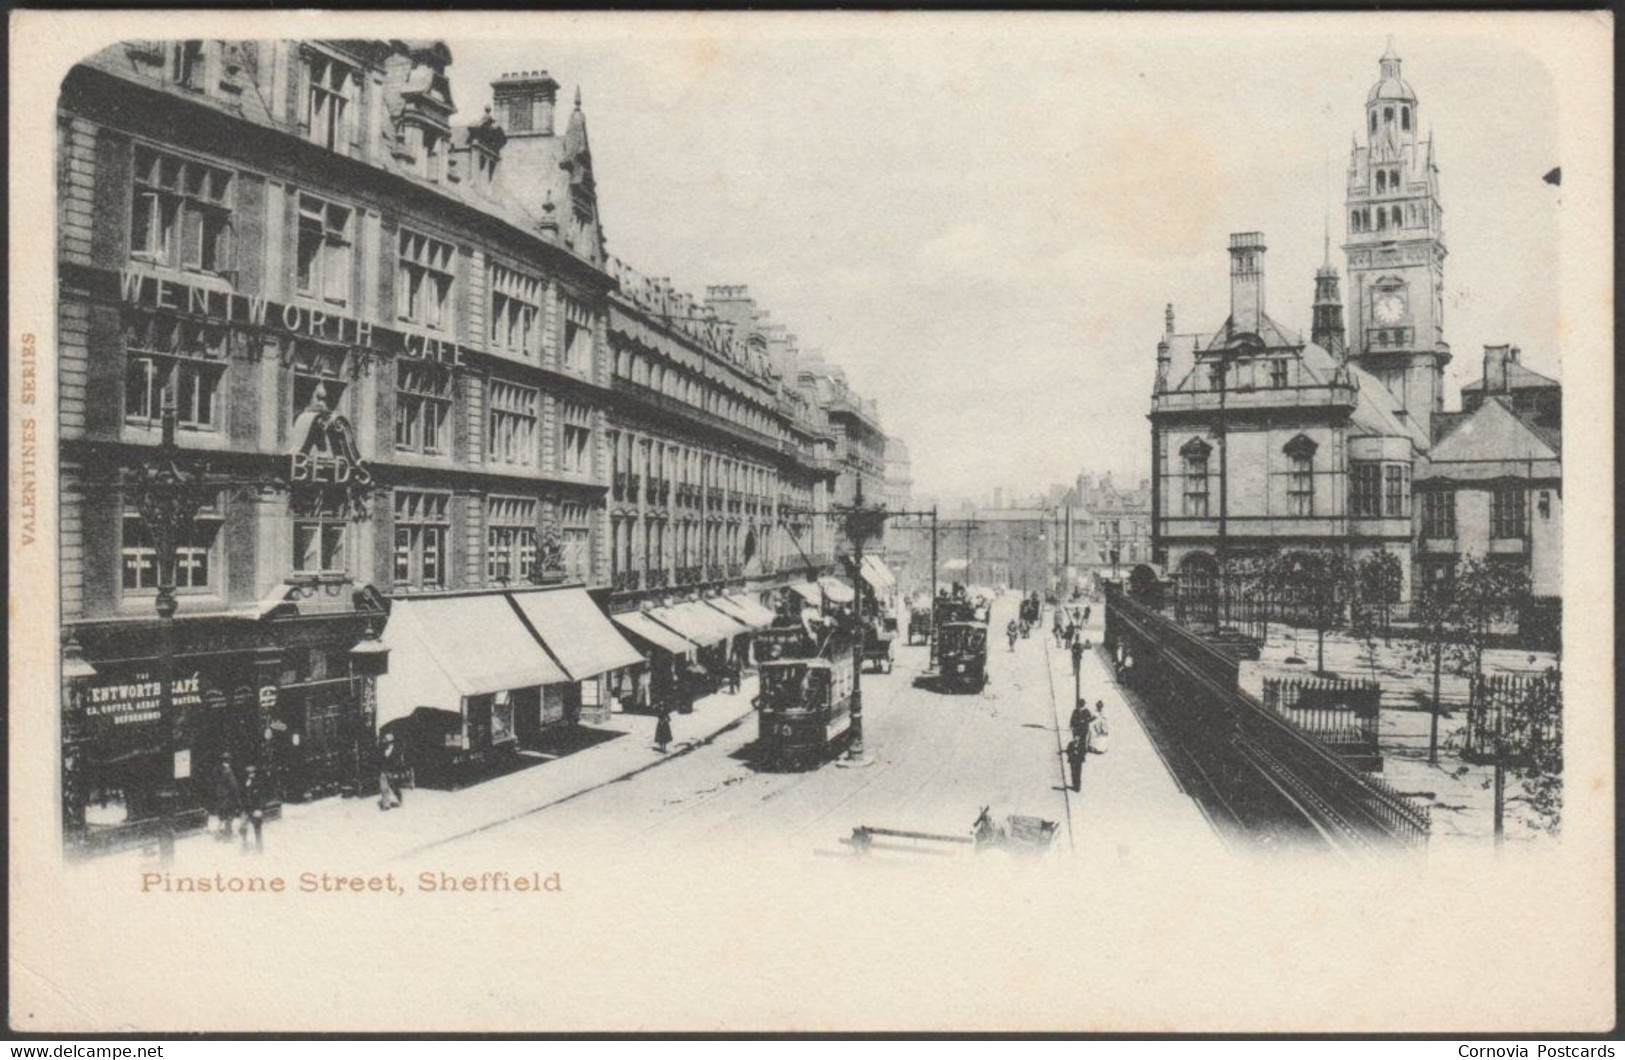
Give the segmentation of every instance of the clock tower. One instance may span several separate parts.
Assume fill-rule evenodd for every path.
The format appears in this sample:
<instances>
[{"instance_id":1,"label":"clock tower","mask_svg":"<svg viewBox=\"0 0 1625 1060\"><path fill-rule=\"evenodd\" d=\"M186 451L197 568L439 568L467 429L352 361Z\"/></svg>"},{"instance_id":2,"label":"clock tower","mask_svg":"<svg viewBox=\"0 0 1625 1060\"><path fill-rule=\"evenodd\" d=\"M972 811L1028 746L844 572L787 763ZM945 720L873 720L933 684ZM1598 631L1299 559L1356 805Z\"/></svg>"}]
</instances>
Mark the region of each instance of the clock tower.
<instances>
[{"instance_id":1,"label":"clock tower","mask_svg":"<svg viewBox=\"0 0 1625 1060\"><path fill-rule=\"evenodd\" d=\"M1408 418L1429 438L1433 415L1443 409L1443 371L1451 356L1443 335L1443 264L1446 254L1432 137L1421 139L1417 97L1400 73L1401 61L1390 44L1380 61L1380 78L1367 95L1363 145L1356 136L1348 171L1346 219L1349 290L1349 354L1354 363L1381 381L1395 395Z\"/></svg>"}]
</instances>

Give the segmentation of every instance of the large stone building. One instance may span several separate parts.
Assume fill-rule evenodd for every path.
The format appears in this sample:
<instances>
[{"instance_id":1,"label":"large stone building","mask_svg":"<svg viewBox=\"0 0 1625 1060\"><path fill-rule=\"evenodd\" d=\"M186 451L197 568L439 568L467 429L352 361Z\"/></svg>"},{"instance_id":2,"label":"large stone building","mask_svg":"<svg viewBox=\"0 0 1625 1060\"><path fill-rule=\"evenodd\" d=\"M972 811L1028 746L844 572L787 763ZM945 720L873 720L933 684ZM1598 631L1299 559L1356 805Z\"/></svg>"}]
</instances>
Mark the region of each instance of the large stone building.
<instances>
[{"instance_id":1,"label":"large stone building","mask_svg":"<svg viewBox=\"0 0 1625 1060\"><path fill-rule=\"evenodd\" d=\"M1464 387L1461 412L1444 411L1444 370L1452 358L1444 333L1442 208L1432 138L1422 138L1418 99L1390 46L1367 98L1362 133L1350 155L1345 216L1350 318L1345 331L1338 276L1328 255L1315 277L1312 328L1308 343L1271 320L1264 308L1264 239L1255 232L1230 237L1231 317L1213 334L1176 334L1172 305L1158 350L1151 418L1153 443L1153 556L1187 588L1205 592L1229 559L1293 548L1332 548L1358 560L1379 548L1397 555L1403 572L1402 601L1411 599L1414 582L1446 579L1460 558L1477 555L1527 572L1536 599L1537 637L1555 638L1561 579L1561 387L1523 365L1516 347L1488 346L1481 380Z\"/></svg>"},{"instance_id":2,"label":"large stone building","mask_svg":"<svg viewBox=\"0 0 1625 1060\"><path fill-rule=\"evenodd\" d=\"M836 544L814 517L835 489L840 417L873 426L873 408L846 389L828 395L776 363L783 336L726 320L723 297L701 305L607 257L581 95L560 115L556 81L541 71L502 76L481 119L454 125L447 46L437 41L127 41L90 56L67 75L58 106L58 229L65 815L72 829L111 804L130 822L155 814L157 793L175 782L194 805L224 751L264 764L281 796L295 799L362 784L378 727L428 709L447 716L446 742L477 756L604 705L663 648L680 655L749 629L783 583L829 572ZM176 521L174 627L154 618L165 573L161 507L139 483L164 463L165 421L173 425L173 463L207 487L195 518ZM161 662L172 662L170 717L162 718ZM847 446L857 466L873 455L861 444ZM603 609L644 612L610 624Z\"/></svg>"},{"instance_id":3,"label":"large stone building","mask_svg":"<svg viewBox=\"0 0 1625 1060\"><path fill-rule=\"evenodd\" d=\"M1328 256L1314 278L1314 307L1310 340L1276 323L1265 310L1265 241L1260 233L1238 233L1229 240L1231 313L1213 333L1177 334L1171 305L1159 345L1151 417L1153 448L1152 511L1154 557L1184 583L1204 592L1232 559L1290 548L1335 548L1358 559L1379 549L1397 554L1405 573L1407 598L1413 569L1412 480L1431 443L1432 420L1442 410L1442 371L1450 356L1442 334L1443 240L1432 140L1421 140L1417 96L1400 75L1400 61L1391 51L1381 59L1379 79L1367 96L1363 135L1353 148L1348 175L1347 244L1352 320L1346 333L1337 274Z\"/></svg>"}]
</instances>

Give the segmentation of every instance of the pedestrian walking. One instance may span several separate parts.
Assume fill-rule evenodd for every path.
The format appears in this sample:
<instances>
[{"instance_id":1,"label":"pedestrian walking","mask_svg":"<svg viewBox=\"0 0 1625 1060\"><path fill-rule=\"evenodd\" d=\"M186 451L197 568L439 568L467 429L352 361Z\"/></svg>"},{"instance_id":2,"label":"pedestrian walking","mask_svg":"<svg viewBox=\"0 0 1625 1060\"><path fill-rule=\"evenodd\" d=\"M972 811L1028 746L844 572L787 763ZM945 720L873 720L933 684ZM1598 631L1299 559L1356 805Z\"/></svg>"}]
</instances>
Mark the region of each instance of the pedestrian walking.
<instances>
[{"instance_id":1,"label":"pedestrian walking","mask_svg":"<svg viewBox=\"0 0 1625 1060\"><path fill-rule=\"evenodd\" d=\"M266 800L266 785L255 764L251 763L246 766L242 789L244 816L241 831L243 852L247 853L249 849L249 833L252 829L255 853L264 853L263 830Z\"/></svg>"},{"instance_id":2,"label":"pedestrian walking","mask_svg":"<svg viewBox=\"0 0 1625 1060\"><path fill-rule=\"evenodd\" d=\"M1075 677L1080 673L1081 667L1081 660L1083 653L1083 646L1081 641L1074 639L1072 643L1070 651L1072 663L1072 671Z\"/></svg>"},{"instance_id":3,"label":"pedestrian walking","mask_svg":"<svg viewBox=\"0 0 1625 1060\"><path fill-rule=\"evenodd\" d=\"M1065 749L1065 755L1068 763L1070 774L1070 786L1072 791L1081 793L1081 779L1082 767L1086 756L1086 752L1083 742L1075 736L1070 740Z\"/></svg>"},{"instance_id":4,"label":"pedestrian walking","mask_svg":"<svg viewBox=\"0 0 1625 1060\"><path fill-rule=\"evenodd\" d=\"M658 719L654 737L656 746L661 754L666 753L668 745L673 741L673 735L669 709L662 709Z\"/></svg>"},{"instance_id":5,"label":"pedestrian walking","mask_svg":"<svg viewBox=\"0 0 1625 1060\"><path fill-rule=\"evenodd\" d=\"M1069 720L1069 729L1073 738L1079 740L1081 744L1087 737L1089 727L1092 721L1092 716L1085 701L1080 698L1076 703Z\"/></svg>"},{"instance_id":6,"label":"pedestrian walking","mask_svg":"<svg viewBox=\"0 0 1625 1060\"><path fill-rule=\"evenodd\" d=\"M1069 649L1078 641L1078 628L1076 622L1069 621L1066 630L1066 642Z\"/></svg>"},{"instance_id":7,"label":"pedestrian walking","mask_svg":"<svg viewBox=\"0 0 1625 1060\"><path fill-rule=\"evenodd\" d=\"M379 809L386 811L403 805L401 775L404 770L404 756L400 745L393 732L383 734L380 755L379 778Z\"/></svg>"},{"instance_id":8,"label":"pedestrian walking","mask_svg":"<svg viewBox=\"0 0 1625 1060\"><path fill-rule=\"evenodd\" d=\"M1108 725L1106 720L1103 701L1097 700L1094 718L1090 731L1089 750L1093 753L1103 754L1106 750L1109 733Z\"/></svg>"},{"instance_id":9,"label":"pedestrian walking","mask_svg":"<svg viewBox=\"0 0 1625 1060\"><path fill-rule=\"evenodd\" d=\"M1083 610L1083 622L1087 624L1091 615L1091 606L1086 605Z\"/></svg>"},{"instance_id":10,"label":"pedestrian walking","mask_svg":"<svg viewBox=\"0 0 1625 1060\"><path fill-rule=\"evenodd\" d=\"M232 839L234 824L241 807L241 790L233 767L230 752L222 753L215 778L213 807L218 823L217 839L224 842Z\"/></svg>"},{"instance_id":11,"label":"pedestrian walking","mask_svg":"<svg viewBox=\"0 0 1625 1060\"><path fill-rule=\"evenodd\" d=\"M742 667L738 655L730 657L727 669L727 674L730 693L737 695L740 689L742 677Z\"/></svg>"},{"instance_id":12,"label":"pedestrian walking","mask_svg":"<svg viewBox=\"0 0 1625 1060\"><path fill-rule=\"evenodd\" d=\"M1064 646L1066 629L1062 621L1061 612L1057 609L1054 616L1053 631L1054 636L1057 647Z\"/></svg>"}]
</instances>

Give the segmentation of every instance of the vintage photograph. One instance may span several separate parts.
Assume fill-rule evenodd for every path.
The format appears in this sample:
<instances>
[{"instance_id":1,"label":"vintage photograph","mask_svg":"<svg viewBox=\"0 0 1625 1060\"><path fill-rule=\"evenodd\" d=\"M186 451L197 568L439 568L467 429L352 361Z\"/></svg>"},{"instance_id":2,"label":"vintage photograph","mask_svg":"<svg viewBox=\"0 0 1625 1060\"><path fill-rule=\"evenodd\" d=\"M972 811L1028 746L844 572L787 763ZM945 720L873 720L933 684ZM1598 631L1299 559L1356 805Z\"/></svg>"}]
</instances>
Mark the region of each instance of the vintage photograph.
<instances>
[{"instance_id":1,"label":"vintage photograph","mask_svg":"<svg viewBox=\"0 0 1625 1060\"><path fill-rule=\"evenodd\" d=\"M1574 783L1571 659L1609 655L1564 589L1601 572L1565 514L1564 382L1608 391L1609 350L1576 344L1576 279L1593 266L1565 238L1580 130L1613 127L1606 91L1584 112L1510 14L1474 20L1028 16L516 16L401 40L382 13L292 35L269 18L194 37L188 15L86 47L36 88L55 137L12 156L37 191L48 301L12 311L39 399L28 517L41 520L19 576L56 601L54 622L37 622L31 754L56 783L29 807L72 891L158 912L324 895L473 919L591 889L571 865L666 862L741 882L752 863L798 865L833 889L955 877L1059 880L1145 857L1269 874L1501 866L1570 856L1573 815L1611 815L1611 779ZM1529 28L1597 43L1605 65L1612 23L1571 14ZM830 1025L827 1012L744 1007L743 1026ZM351 1012L379 1029L435 1029L446 1015ZM1083 1011L1009 1022L1088 1030ZM525 1011L533 1030L574 1021Z\"/></svg>"}]
</instances>

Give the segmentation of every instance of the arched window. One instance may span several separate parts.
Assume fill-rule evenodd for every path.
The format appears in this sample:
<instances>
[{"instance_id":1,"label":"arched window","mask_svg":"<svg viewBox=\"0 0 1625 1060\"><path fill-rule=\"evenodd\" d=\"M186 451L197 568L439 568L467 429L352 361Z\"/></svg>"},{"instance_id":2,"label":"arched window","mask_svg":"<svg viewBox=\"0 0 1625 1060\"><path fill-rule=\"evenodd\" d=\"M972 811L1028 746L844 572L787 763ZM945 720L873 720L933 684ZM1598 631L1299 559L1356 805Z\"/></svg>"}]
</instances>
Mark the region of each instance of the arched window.
<instances>
[{"instance_id":1,"label":"arched window","mask_svg":"<svg viewBox=\"0 0 1625 1060\"><path fill-rule=\"evenodd\" d=\"M1400 171L1396 168L1389 171L1389 180L1390 188L1395 191L1399 190L1401 185L1400 176Z\"/></svg>"},{"instance_id":2,"label":"arched window","mask_svg":"<svg viewBox=\"0 0 1625 1060\"><path fill-rule=\"evenodd\" d=\"M1392 124L1394 117L1393 107L1384 107L1383 116L1384 124Z\"/></svg>"},{"instance_id":3,"label":"arched window","mask_svg":"<svg viewBox=\"0 0 1625 1060\"><path fill-rule=\"evenodd\" d=\"M1379 207L1377 213L1377 230L1385 230L1387 226L1386 221L1387 216L1386 211Z\"/></svg>"},{"instance_id":4,"label":"arched window","mask_svg":"<svg viewBox=\"0 0 1625 1060\"><path fill-rule=\"evenodd\" d=\"M1295 516L1309 516L1313 514L1314 477L1313 472L1313 457L1317 447L1315 442L1303 434L1298 434L1282 448L1290 461L1288 488L1289 512Z\"/></svg>"},{"instance_id":5,"label":"arched window","mask_svg":"<svg viewBox=\"0 0 1625 1060\"><path fill-rule=\"evenodd\" d=\"M1377 126L1377 113L1373 110L1369 115L1370 132L1375 133Z\"/></svg>"},{"instance_id":6,"label":"arched window","mask_svg":"<svg viewBox=\"0 0 1625 1060\"><path fill-rule=\"evenodd\" d=\"M1402 130L1409 131L1411 127L1410 117L1410 110L1408 106L1401 107L1401 122Z\"/></svg>"},{"instance_id":7,"label":"arched window","mask_svg":"<svg viewBox=\"0 0 1625 1060\"><path fill-rule=\"evenodd\" d=\"M1211 448L1202 438L1192 438L1181 447L1183 490L1182 515L1203 518L1208 516L1208 464Z\"/></svg>"},{"instance_id":8,"label":"arched window","mask_svg":"<svg viewBox=\"0 0 1625 1060\"><path fill-rule=\"evenodd\" d=\"M1393 227L1398 228L1402 226L1401 216L1401 208L1397 205L1391 208L1391 222Z\"/></svg>"},{"instance_id":9,"label":"arched window","mask_svg":"<svg viewBox=\"0 0 1625 1060\"><path fill-rule=\"evenodd\" d=\"M1387 172L1384 170L1378 170L1376 174L1376 191L1379 195L1385 193L1387 188Z\"/></svg>"}]
</instances>

